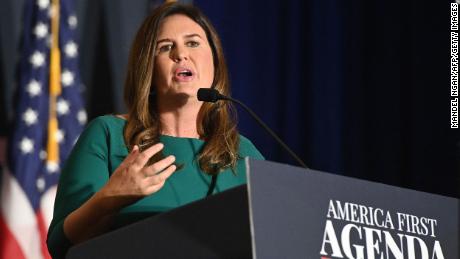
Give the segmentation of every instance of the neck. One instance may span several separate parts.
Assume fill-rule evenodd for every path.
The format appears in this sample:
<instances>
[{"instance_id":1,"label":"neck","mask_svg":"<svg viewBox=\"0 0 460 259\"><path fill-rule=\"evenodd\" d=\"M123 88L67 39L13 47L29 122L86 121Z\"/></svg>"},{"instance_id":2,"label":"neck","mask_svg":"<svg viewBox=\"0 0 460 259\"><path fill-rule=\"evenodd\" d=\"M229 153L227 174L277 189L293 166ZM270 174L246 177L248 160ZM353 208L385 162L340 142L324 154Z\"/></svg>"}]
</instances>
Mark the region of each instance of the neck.
<instances>
[{"instance_id":1,"label":"neck","mask_svg":"<svg viewBox=\"0 0 460 259\"><path fill-rule=\"evenodd\" d=\"M157 107L161 124L161 134L171 136L177 137L196 138L200 138L197 129L197 121L198 113L201 107L202 102L195 101L185 100L184 101L182 97L180 100L174 100L174 98L168 97L163 98L159 97L157 100Z\"/></svg>"}]
</instances>

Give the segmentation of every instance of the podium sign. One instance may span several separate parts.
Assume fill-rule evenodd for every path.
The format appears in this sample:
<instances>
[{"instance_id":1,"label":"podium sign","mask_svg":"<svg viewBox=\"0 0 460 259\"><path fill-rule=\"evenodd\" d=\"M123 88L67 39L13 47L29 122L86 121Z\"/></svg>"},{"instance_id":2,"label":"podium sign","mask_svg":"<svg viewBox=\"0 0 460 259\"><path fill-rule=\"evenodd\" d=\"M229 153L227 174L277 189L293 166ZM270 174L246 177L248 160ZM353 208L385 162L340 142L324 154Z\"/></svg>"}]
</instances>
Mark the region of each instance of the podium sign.
<instances>
[{"instance_id":1,"label":"podium sign","mask_svg":"<svg viewBox=\"0 0 460 259\"><path fill-rule=\"evenodd\" d=\"M455 199L351 178L264 161L247 160L248 184L229 190L132 224L89 240L70 249L65 258L72 259L83 258L87 259L159 258L282 258L335 259L339 258L358 259L459 259L459 201Z\"/></svg>"},{"instance_id":2,"label":"podium sign","mask_svg":"<svg viewBox=\"0 0 460 259\"><path fill-rule=\"evenodd\" d=\"M326 173L265 161L248 160L248 188L253 258L331 258L370 259L377 258L414 259L459 258L459 200L451 198Z\"/></svg>"}]
</instances>

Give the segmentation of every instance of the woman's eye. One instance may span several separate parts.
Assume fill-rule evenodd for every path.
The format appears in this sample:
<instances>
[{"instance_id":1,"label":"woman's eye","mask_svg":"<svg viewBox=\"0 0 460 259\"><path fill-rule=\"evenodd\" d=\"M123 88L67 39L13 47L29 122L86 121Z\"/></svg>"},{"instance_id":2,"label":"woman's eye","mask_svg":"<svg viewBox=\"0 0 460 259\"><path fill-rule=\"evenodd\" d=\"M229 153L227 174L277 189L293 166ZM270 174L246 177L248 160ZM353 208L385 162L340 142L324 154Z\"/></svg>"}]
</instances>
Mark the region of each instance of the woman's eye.
<instances>
[{"instance_id":1,"label":"woman's eye","mask_svg":"<svg viewBox=\"0 0 460 259\"><path fill-rule=\"evenodd\" d=\"M172 45L164 45L159 47L159 51L160 53L162 52L166 52L171 50L172 49Z\"/></svg>"},{"instance_id":2,"label":"woman's eye","mask_svg":"<svg viewBox=\"0 0 460 259\"><path fill-rule=\"evenodd\" d=\"M197 47L201 44L199 42L195 41L189 41L188 43L187 41L187 46L190 47Z\"/></svg>"}]
</instances>

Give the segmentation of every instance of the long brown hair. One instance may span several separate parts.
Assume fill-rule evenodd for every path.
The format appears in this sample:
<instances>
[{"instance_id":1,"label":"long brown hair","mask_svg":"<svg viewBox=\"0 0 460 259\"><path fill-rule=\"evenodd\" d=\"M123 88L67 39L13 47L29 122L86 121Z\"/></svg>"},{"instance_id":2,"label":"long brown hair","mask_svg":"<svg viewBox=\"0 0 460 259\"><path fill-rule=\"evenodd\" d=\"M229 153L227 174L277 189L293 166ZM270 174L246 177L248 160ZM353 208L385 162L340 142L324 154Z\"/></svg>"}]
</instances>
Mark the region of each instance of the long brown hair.
<instances>
[{"instance_id":1,"label":"long brown hair","mask_svg":"<svg viewBox=\"0 0 460 259\"><path fill-rule=\"evenodd\" d=\"M174 14L183 14L199 24L205 32L212 51L214 64L214 79L212 87L225 95L230 95L230 89L227 68L220 40L215 29L201 11L194 6L175 3L166 3L157 8L144 21L137 33L131 49L128 65L127 75L124 90L124 97L128 110L128 117L124 132L124 139L130 151L136 144L143 150L159 142L161 131L161 124L157 113L155 90L152 85L154 74L154 67L157 36L162 20L167 17ZM235 169L238 156L239 138L236 123L236 115L230 102L218 102L216 103L203 103L200 109L197 120L197 130L200 137L205 143L198 157L199 166L205 173L216 174L227 168ZM161 152L150 159L149 164L153 163L164 157Z\"/></svg>"}]
</instances>

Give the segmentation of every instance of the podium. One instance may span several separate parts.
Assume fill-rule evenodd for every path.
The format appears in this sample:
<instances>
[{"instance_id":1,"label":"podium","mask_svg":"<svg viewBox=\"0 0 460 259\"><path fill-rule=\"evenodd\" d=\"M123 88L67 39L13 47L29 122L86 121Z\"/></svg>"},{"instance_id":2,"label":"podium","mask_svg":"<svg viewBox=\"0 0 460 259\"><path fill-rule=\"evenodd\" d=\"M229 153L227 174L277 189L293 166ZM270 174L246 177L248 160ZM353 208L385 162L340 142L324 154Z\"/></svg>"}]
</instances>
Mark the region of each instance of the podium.
<instances>
[{"instance_id":1,"label":"podium","mask_svg":"<svg viewBox=\"0 0 460 259\"><path fill-rule=\"evenodd\" d=\"M459 258L460 203L457 199L326 173L267 161L247 160L248 183L162 214L154 216L79 244L70 249L66 258L261 258L318 258L324 259L347 258L381 258L410 259Z\"/></svg>"}]
</instances>

